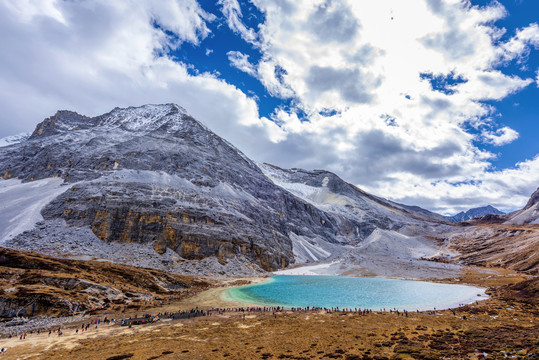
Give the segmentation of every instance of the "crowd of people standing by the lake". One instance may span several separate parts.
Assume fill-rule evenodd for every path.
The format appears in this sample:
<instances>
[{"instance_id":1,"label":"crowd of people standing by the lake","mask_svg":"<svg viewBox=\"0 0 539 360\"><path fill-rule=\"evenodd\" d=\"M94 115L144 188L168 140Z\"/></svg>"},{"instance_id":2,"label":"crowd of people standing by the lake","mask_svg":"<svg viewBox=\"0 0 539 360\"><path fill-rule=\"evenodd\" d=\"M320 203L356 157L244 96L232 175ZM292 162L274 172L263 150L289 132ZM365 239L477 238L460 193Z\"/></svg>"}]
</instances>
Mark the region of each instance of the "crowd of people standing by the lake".
<instances>
[{"instance_id":1,"label":"crowd of people standing by the lake","mask_svg":"<svg viewBox=\"0 0 539 360\"><path fill-rule=\"evenodd\" d=\"M372 310L368 309L354 308L345 308L333 307L329 308L325 307L310 306L302 307L292 307L287 309L282 306L256 306L254 307L242 307L220 308L215 308L207 310L208 315L217 314L221 315L225 313L233 312L250 313L264 313L269 312L276 313L289 311L292 312L317 312L324 311L327 313L339 312L346 313L357 313L361 315L366 315L372 313Z\"/></svg>"},{"instance_id":2,"label":"crowd of people standing by the lake","mask_svg":"<svg viewBox=\"0 0 539 360\"><path fill-rule=\"evenodd\" d=\"M197 317L223 315L227 313L239 313L243 314L243 319L246 320L246 314L267 313L271 313L276 318L279 314L307 312L344 313L356 314L364 316L373 313L373 310L359 307L349 308L309 306L303 307L294 307L286 308L282 306L253 306L251 307L226 307L222 308L218 307L207 309L201 309L197 307L187 310L179 310L176 312L160 312L154 315L149 313L139 314L132 316L119 319L109 318L106 316L95 319L90 319L74 329L76 335L85 333L92 329L98 329L102 324L126 326L141 325L158 322L162 319L169 319L173 320L182 319L188 319ZM44 330L39 330L35 331L10 333L9 338L16 337L24 341L28 335L36 332L38 336ZM393 313L399 316L408 316L408 310L390 309L379 309L378 313ZM48 329L48 337L53 335L62 336L64 333L61 327Z\"/></svg>"}]
</instances>

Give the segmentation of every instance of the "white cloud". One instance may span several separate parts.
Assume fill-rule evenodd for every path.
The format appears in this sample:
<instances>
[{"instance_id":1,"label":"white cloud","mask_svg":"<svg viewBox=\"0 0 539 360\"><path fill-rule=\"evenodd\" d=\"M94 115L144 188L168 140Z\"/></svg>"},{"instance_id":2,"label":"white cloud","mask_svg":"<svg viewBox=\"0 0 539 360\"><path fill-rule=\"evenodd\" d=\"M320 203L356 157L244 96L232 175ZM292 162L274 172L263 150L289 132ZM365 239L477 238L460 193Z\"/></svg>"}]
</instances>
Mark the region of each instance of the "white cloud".
<instances>
[{"instance_id":1,"label":"white cloud","mask_svg":"<svg viewBox=\"0 0 539 360\"><path fill-rule=\"evenodd\" d=\"M281 157L280 165L313 168L325 167L375 193L398 200L414 202L408 189L400 186L403 181L430 189L424 197L413 192L418 203L433 208L442 202L440 188L428 185L434 181L445 181L449 184L488 177L494 155L476 148L473 135L465 130L467 123L476 127L492 122L493 107L480 102L486 100L500 100L523 89L535 80L504 73L493 66L505 60L510 48L514 57L523 56L535 40L535 24L520 30L509 42L496 45L504 32L492 24L507 14L503 6L496 2L484 7L471 6L467 1L385 1L366 5L353 1L281 1L273 3L255 0L255 4L264 12L267 21L260 29L264 56L257 69L262 82L272 94L296 99L297 106L309 115L309 122L302 121L291 111L280 110L274 114L274 120L281 124L284 132L279 139L282 152L298 151L302 155ZM438 91L419 76L426 72L443 75L458 74L465 82L448 85L448 92ZM507 126L495 132L484 132L483 140L499 146L509 143L518 137L518 133ZM286 70L281 78L277 80L274 70L277 65ZM331 117L319 115L325 109L332 109L337 112ZM324 33L331 23L337 27L333 33ZM536 178L528 178L529 187L534 189ZM393 120L390 127L383 116L390 116ZM339 26L348 26L349 31L340 31ZM463 203L468 201L453 193ZM522 46L510 45L517 40Z\"/></svg>"},{"instance_id":2,"label":"white cloud","mask_svg":"<svg viewBox=\"0 0 539 360\"><path fill-rule=\"evenodd\" d=\"M237 0L219 0L218 3L221 7L223 13L227 21L228 27L233 31L238 34L246 41L250 43L255 43L257 40L257 36L256 32L252 29L246 27L241 20L243 16L242 13L241 8Z\"/></svg>"},{"instance_id":3,"label":"white cloud","mask_svg":"<svg viewBox=\"0 0 539 360\"><path fill-rule=\"evenodd\" d=\"M146 10L150 12L151 17L156 21L158 25L175 34L182 41L187 41L197 45L200 41L209 35L210 31L206 22L215 20L215 16L204 11L195 0L183 0L181 1L146 1L146 4L142 3ZM126 6L120 6L125 11L130 11L133 4L128 2ZM141 2L135 2L137 5Z\"/></svg>"},{"instance_id":4,"label":"white cloud","mask_svg":"<svg viewBox=\"0 0 539 360\"><path fill-rule=\"evenodd\" d=\"M56 5L58 0L23 0L15 1L3 0L3 5L19 17L20 20L25 23L29 23L35 16L49 17L65 25L66 21Z\"/></svg>"},{"instance_id":5,"label":"white cloud","mask_svg":"<svg viewBox=\"0 0 539 360\"><path fill-rule=\"evenodd\" d=\"M536 22L526 27L519 30L514 37L513 37L499 49L503 52L503 60L507 61L511 60L515 58L520 58L528 55L530 51L530 47L539 48L539 26Z\"/></svg>"},{"instance_id":6,"label":"white cloud","mask_svg":"<svg viewBox=\"0 0 539 360\"><path fill-rule=\"evenodd\" d=\"M490 204L499 209L507 211L512 211L524 206L537 187L537 183L529 179L539 179L539 155L534 158L519 163L513 168L483 173L479 176L470 176L456 180L461 181L426 181L420 177L409 174L401 174L402 180L381 190L385 193L395 192L406 195L400 199L406 203L419 203L423 206L448 215L467 210L472 207ZM437 197L430 196L433 192Z\"/></svg>"},{"instance_id":7,"label":"white cloud","mask_svg":"<svg viewBox=\"0 0 539 360\"><path fill-rule=\"evenodd\" d=\"M256 70L253 64L249 63L249 55L244 54L238 51L228 51L227 54L228 59L230 62L231 66L235 67L240 70L252 76L256 76Z\"/></svg>"},{"instance_id":8,"label":"white cloud","mask_svg":"<svg viewBox=\"0 0 539 360\"><path fill-rule=\"evenodd\" d=\"M495 155L474 146L476 136L466 130L469 124L477 130L487 128L482 139L495 145L502 145L515 140L519 134L507 127L496 130L493 106L484 104L482 100L501 100L538 80L518 77L498 69L498 65L513 59L525 60L528 52L537 45L537 24L526 25L505 42L500 41L504 29L495 28L494 21L508 15L498 1L484 7L471 6L468 1L446 0L388 0L376 2L306 0L252 1L264 13L266 21L255 30L242 23L242 11L237 0L219 0L229 28L262 52L262 59L256 64L250 63L247 54L232 50L227 54L232 65L259 79L272 95L291 100L291 107L277 109L270 120L259 116L255 96L246 94L210 73L189 74L187 66L166 56L168 49L175 49L180 55L185 42L204 47L203 40L211 34L209 23L216 21L215 16L207 13L193 0L94 1L90 2L0 0L0 105L2 109L0 136L31 130L35 123L61 109L72 109L87 115L97 115L117 106L172 102L182 105L196 117L256 160L271 162L284 167L325 168L377 195L442 211L460 210L462 206L491 204L503 208L517 207L536 188L539 175L539 159L525 160L514 168L493 172L491 162ZM467 81L449 85L451 92L420 78L421 73L431 73L443 79L454 73Z\"/></svg>"},{"instance_id":9,"label":"white cloud","mask_svg":"<svg viewBox=\"0 0 539 360\"><path fill-rule=\"evenodd\" d=\"M481 138L487 143L491 144L495 146L500 146L508 144L516 140L519 136L518 132L508 127L503 127L494 132L490 131L485 131L481 134Z\"/></svg>"}]
</instances>

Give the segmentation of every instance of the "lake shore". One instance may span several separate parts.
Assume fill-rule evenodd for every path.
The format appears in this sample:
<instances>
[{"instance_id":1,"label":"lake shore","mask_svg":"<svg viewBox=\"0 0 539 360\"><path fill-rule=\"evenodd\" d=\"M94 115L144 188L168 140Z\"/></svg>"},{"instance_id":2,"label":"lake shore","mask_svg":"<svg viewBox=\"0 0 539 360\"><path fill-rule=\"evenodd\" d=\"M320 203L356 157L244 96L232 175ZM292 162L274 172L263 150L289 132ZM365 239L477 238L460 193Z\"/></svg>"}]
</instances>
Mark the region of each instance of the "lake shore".
<instances>
[{"instance_id":1,"label":"lake shore","mask_svg":"<svg viewBox=\"0 0 539 360\"><path fill-rule=\"evenodd\" d=\"M223 300L238 302L244 306L250 306L283 307L287 309L312 307L325 308L371 309L375 310L386 309L393 309L413 311L427 311L435 309L448 309L488 299L486 288L469 285L450 283L367 277L355 277L303 275L274 275L273 281L225 289L220 295Z\"/></svg>"},{"instance_id":2,"label":"lake shore","mask_svg":"<svg viewBox=\"0 0 539 360\"><path fill-rule=\"evenodd\" d=\"M234 278L221 282L218 287L215 287L183 300L179 303L179 307L185 310L197 307L201 309L224 308L231 308L255 306L260 306L256 304L239 301L228 295L228 290L237 287L263 283L270 280L271 277L265 276L259 277L248 277Z\"/></svg>"},{"instance_id":3,"label":"lake shore","mask_svg":"<svg viewBox=\"0 0 539 360\"><path fill-rule=\"evenodd\" d=\"M182 309L198 307L203 309L218 308L261 306L262 305L252 302L241 301L236 298L230 296L228 290L237 287L263 283L269 280L272 276L264 276L262 277L254 277L234 278L224 281L217 286L192 297L186 299L180 303ZM520 276L512 271L501 269L492 270L483 268L469 267L459 277L442 279L438 278L424 279L412 279L404 277L393 277L390 279L421 281L449 284L457 284L478 287L478 292L483 296L479 297L476 294L459 302L451 302L442 307L438 307L438 309L445 309L457 307L461 304L468 304L488 299L486 292L489 282L485 282L485 277L490 277L492 283L492 279L498 279L511 278ZM290 274L285 272L275 272L273 276L281 274ZM315 276L335 276L333 275L307 274ZM291 274L303 274L302 270ZM369 276L376 278L383 278L378 276ZM423 308L422 312L428 308Z\"/></svg>"}]
</instances>

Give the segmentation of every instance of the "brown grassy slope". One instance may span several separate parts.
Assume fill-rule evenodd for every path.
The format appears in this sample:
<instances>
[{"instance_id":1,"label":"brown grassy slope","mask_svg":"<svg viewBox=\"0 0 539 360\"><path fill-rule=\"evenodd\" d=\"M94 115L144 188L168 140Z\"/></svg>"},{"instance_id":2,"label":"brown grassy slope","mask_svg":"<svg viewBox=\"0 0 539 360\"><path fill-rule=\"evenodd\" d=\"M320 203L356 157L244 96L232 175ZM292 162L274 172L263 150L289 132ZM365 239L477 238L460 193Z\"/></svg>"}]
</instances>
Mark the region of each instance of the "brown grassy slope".
<instances>
[{"instance_id":1,"label":"brown grassy slope","mask_svg":"<svg viewBox=\"0 0 539 360\"><path fill-rule=\"evenodd\" d=\"M181 295L193 290L207 287L208 283L196 279L190 276L185 276L154 270L103 262L59 259L36 253L0 248L0 315L9 316L17 312L21 315L67 315L73 310L89 310L102 307L109 307L115 304L130 304L142 299L144 294L165 296Z\"/></svg>"},{"instance_id":2,"label":"brown grassy slope","mask_svg":"<svg viewBox=\"0 0 539 360\"><path fill-rule=\"evenodd\" d=\"M535 275L539 274L539 225L513 225L481 224L476 226L465 228L456 236L451 237L450 242L450 246L461 254L454 259L469 265L474 265L492 267L492 266L506 268L524 272Z\"/></svg>"},{"instance_id":3,"label":"brown grassy slope","mask_svg":"<svg viewBox=\"0 0 539 360\"><path fill-rule=\"evenodd\" d=\"M518 303L521 307L529 309L539 316L539 277L534 277L534 278L514 284L508 285L495 290L494 296L502 300L511 304Z\"/></svg>"}]
</instances>

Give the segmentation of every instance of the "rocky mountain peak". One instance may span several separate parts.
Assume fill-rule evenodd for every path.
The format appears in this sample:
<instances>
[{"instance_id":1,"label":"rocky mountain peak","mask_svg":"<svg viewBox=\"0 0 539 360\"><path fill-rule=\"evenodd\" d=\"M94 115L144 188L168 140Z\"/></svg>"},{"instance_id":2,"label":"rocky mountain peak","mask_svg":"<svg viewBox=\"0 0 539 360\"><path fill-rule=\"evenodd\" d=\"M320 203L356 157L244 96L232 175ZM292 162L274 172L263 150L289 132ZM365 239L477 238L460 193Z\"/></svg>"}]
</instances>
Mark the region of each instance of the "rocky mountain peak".
<instances>
[{"instance_id":1,"label":"rocky mountain peak","mask_svg":"<svg viewBox=\"0 0 539 360\"><path fill-rule=\"evenodd\" d=\"M72 111L64 110L58 110L56 114L44 120L37 125L33 133L31 134L30 139L34 139L40 137L45 137L55 135L59 133L76 129L87 128L90 124L89 122L90 118Z\"/></svg>"},{"instance_id":2,"label":"rocky mountain peak","mask_svg":"<svg viewBox=\"0 0 539 360\"><path fill-rule=\"evenodd\" d=\"M193 125L201 125L197 121L190 117L184 109L176 104L169 103L167 104L149 104L138 107L116 108L110 112L99 117L97 125L111 128L120 127L124 130L131 131L149 131L158 129L164 125L169 124L171 128L179 129L186 121Z\"/></svg>"},{"instance_id":3,"label":"rocky mountain peak","mask_svg":"<svg viewBox=\"0 0 539 360\"><path fill-rule=\"evenodd\" d=\"M30 137L31 139L55 135L81 130L85 130L96 127L105 128L109 130L116 128L126 131L135 132L145 132L157 130L167 124L168 131L176 131L194 126L208 131L203 125L188 115L185 109L175 104L170 103L168 104L150 104L137 107L120 108L118 107L107 113L97 117L89 117L81 115L76 112L65 110L60 110L54 115L39 123Z\"/></svg>"},{"instance_id":4,"label":"rocky mountain peak","mask_svg":"<svg viewBox=\"0 0 539 360\"><path fill-rule=\"evenodd\" d=\"M241 163L249 171L263 176L257 166L237 149L189 115L183 108L175 104L163 104L123 108L116 108L105 114L95 117L89 117L70 111L60 111L40 123L28 140L4 149L5 154L0 153L0 169L5 178L16 177L27 180L33 180L59 176L68 182L93 179L110 174L114 170L128 169L133 170L159 171L184 177L195 183L215 187L218 182L233 178L238 181L249 182L249 177L232 176L233 170L227 168L226 163Z\"/></svg>"},{"instance_id":5,"label":"rocky mountain peak","mask_svg":"<svg viewBox=\"0 0 539 360\"><path fill-rule=\"evenodd\" d=\"M527 204L524 209L528 209L535 205L535 204L539 203L539 187L531 196Z\"/></svg>"}]
</instances>

